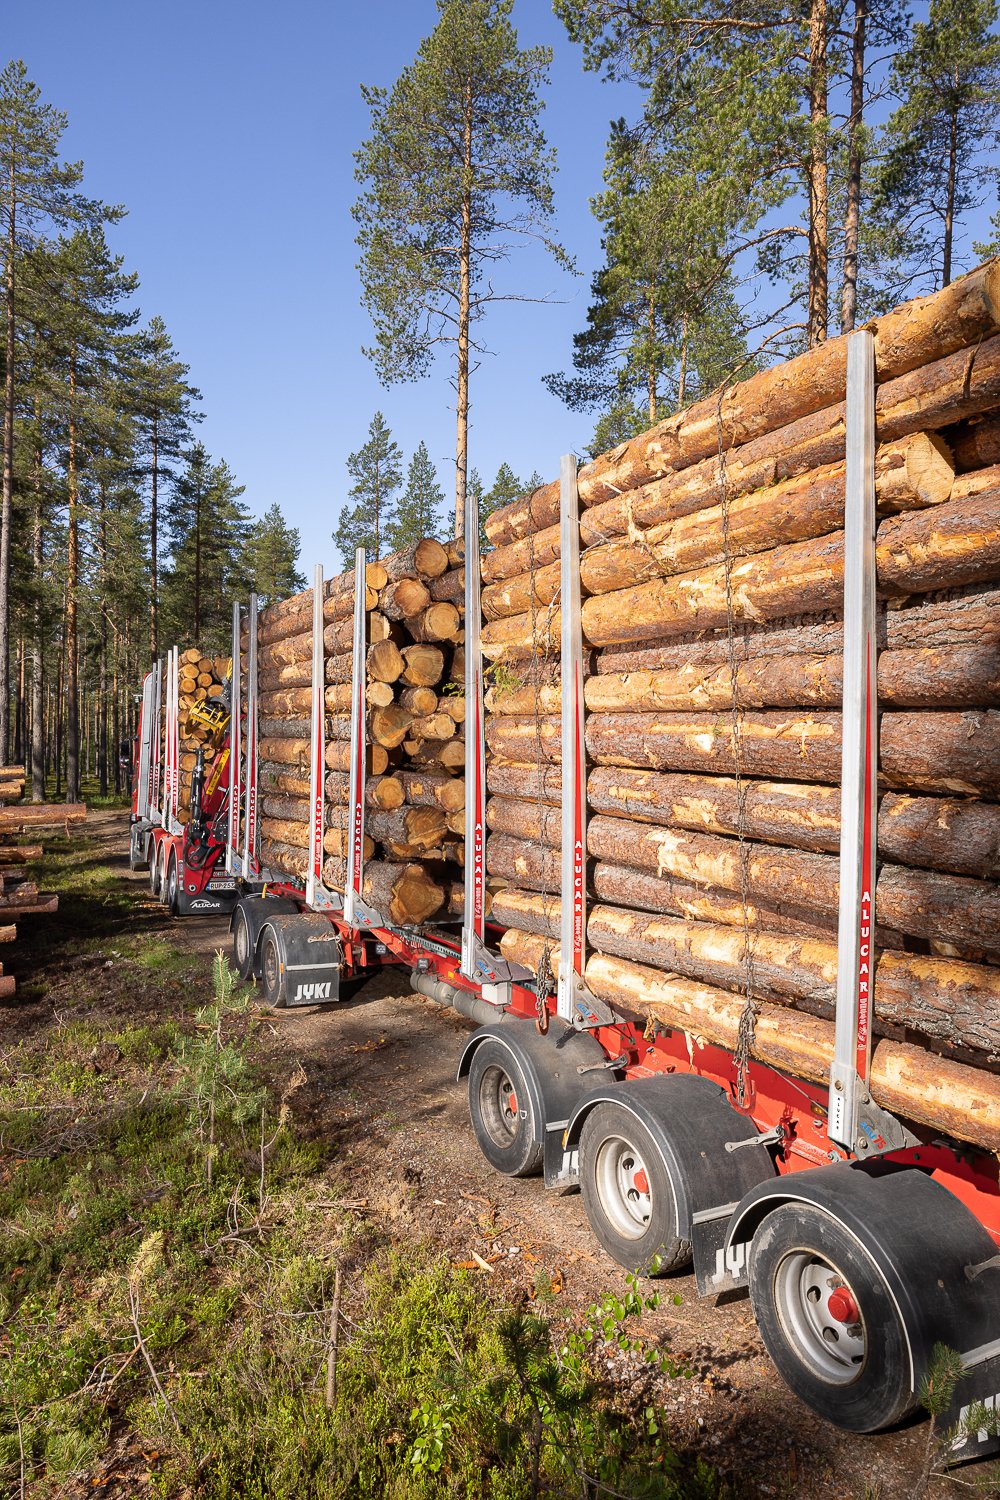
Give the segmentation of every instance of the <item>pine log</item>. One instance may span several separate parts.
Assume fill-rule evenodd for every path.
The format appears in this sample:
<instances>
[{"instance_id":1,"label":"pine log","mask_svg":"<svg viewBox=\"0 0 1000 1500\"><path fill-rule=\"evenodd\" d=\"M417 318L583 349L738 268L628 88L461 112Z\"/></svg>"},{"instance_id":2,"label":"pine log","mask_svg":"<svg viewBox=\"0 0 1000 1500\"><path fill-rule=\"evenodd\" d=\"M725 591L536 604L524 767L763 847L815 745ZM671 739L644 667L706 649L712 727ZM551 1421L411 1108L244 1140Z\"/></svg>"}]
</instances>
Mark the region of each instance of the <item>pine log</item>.
<instances>
[{"instance_id":1,"label":"pine log","mask_svg":"<svg viewBox=\"0 0 1000 1500\"><path fill-rule=\"evenodd\" d=\"M453 604L448 602L430 603L419 615L408 619L407 628L415 641L428 643L452 641L460 629L461 617L458 608Z\"/></svg>"},{"instance_id":2,"label":"pine log","mask_svg":"<svg viewBox=\"0 0 1000 1500\"><path fill-rule=\"evenodd\" d=\"M395 700L393 685L387 682L375 680L368 682L365 688L365 700L368 707L373 708L384 708L390 706Z\"/></svg>"},{"instance_id":3,"label":"pine log","mask_svg":"<svg viewBox=\"0 0 1000 1500\"><path fill-rule=\"evenodd\" d=\"M0 832L14 833L30 827L49 826L55 827L77 823L86 820L87 808L85 803L50 803L0 807Z\"/></svg>"},{"instance_id":4,"label":"pine log","mask_svg":"<svg viewBox=\"0 0 1000 1500\"><path fill-rule=\"evenodd\" d=\"M908 594L986 582L1000 576L1000 489L888 520L878 528L876 552L879 588L883 596ZM728 620L726 567L720 565L590 598L583 603L582 620L586 638L595 645L668 636L692 628L718 628ZM843 591L843 534L838 532L820 539L779 546L764 554L734 562L729 571L729 596L735 620L777 620L793 612L812 613L840 607ZM520 616L483 627L484 652L493 658L508 641L518 648L530 630L530 616ZM536 649L549 644L543 630L537 630Z\"/></svg>"},{"instance_id":5,"label":"pine log","mask_svg":"<svg viewBox=\"0 0 1000 1500\"><path fill-rule=\"evenodd\" d=\"M987 412L946 431L945 435L952 449L957 469L964 472L1000 464L1000 412Z\"/></svg>"},{"instance_id":6,"label":"pine log","mask_svg":"<svg viewBox=\"0 0 1000 1500\"><path fill-rule=\"evenodd\" d=\"M1000 969L952 960L891 951L877 956L874 980L876 1030L884 1033L886 1026L908 1029L936 1041L996 1058L1000 1038L996 1019L1000 1012ZM631 960L743 993L748 982L747 941L743 931L734 926L650 917L649 913L597 904L588 912L587 941L597 952ZM750 979L756 999L807 1002L807 1008L825 1016L833 1014L836 996L837 942L758 930L749 934ZM560 902L540 896L527 897L522 893L515 902L500 900L499 922L511 914L529 916L531 933L559 938Z\"/></svg>"},{"instance_id":7,"label":"pine log","mask_svg":"<svg viewBox=\"0 0 1000 1500\"><path fill-rule=\"evenodd\" d=\"M325 625L323 634L324 650L327 655L334 655L353 650L354 622L350 616ZM311 652L311 632L308 638Z\"/></svg>"},{"instance_id":8,"label":"pine log","mask_svg":"<svg viewBox=\"0 0 1000 1500\"><path fill-rule=\"evenodd\" d=\"M350 651L331 656L326 656L324 664L324 679L326 683L341 686L351 684L353 676L353 655ZM310 676L306 681L312 681Z\"/></svg>"},{"instance_id":9,"label":"pine log","mask_svg":"<svg viewBox=\"0 0 1000 1500\"><path fill-rule=\"evenodd\" d=\"M390 750L402 744L413 722L413 715L396 703L387 707L373 709L369 716L369 734L374 743Z\"/></svg>"},{"instance_id":10,"label":"pine log","mask_svg":"<svg viewBox=\"0 0 1000 1500\"><path fill-rule=\"evenodd\" d=\"M401 676L407 664L397 646L390 638L383 641L375 642L368 647L366 658L366 672L369 679L388 684L394 684Z\"/></svg>"},{"instance_id":11,"label":"pine log","mask_svg":"<svg viewBox=\"0 0 1000 1500\"><path fill-rule=\"evenodd\" d=\"M283 738L308 738L311 733L311 718L281 718L275 719L261 718L259 722L259 732L262 739ZM337 722L331 719L331 723Z\"/></svg>"},{"instance_id":12,"label":"pine log","mask_svg":"<svg viewBox=\"0 0 1000 1500\"><path fill-rule=\"evenodd\" d=\"M441 681L444 673L445 655L439 646L424 644L416 644L401 649L406 664L401 679L406 686L434 686Z\"/></svg>"},{"instance_id":13,"label":"pine log","mask_svg":"<svg viewBox=\"0 0 1000 1500\"><path fill-rule=\"evenodd\" d=\"M324 597L329 600L345 597L349 598L353 609L355 571L353 566L325 582L324 587ZM375 560L366 563L365 571L366 585L377 592L383 588L388 580L384 564Z\"/></svg>"},{"instance_id":14,"label":"pine log","mask_svg":"<svg viewBox=\"0 0 1000 1500\"><path fill-rule=\"evenodd\" d=\"M413 718L408 731L410 738L417 740L433 740L442 741L455 737L457 727L454 719L448 714L441 712L435 712L429 715Z\"/></svg>"},{"instance_id":15,"label":"pine log","mask_svg":"<svg viewBox=\"0 0 1000 1500\"><path fill-rule=\"evenodd\" d=\"M411 687L403 690L399 696L400 705L417 716L423 716L433 712L437 709L438 701L438 695L433 687Z\"/></svg>"},{"instance_id":16,"label":"pine log","mask_svg":"<svg viewBox=\"0 0 1000 1500\"><path fill-rule=\"evenodd\" d=\"M312 633L311 629L306 632L258 647L258 669L276 668L307 661L312 657ZM327 629L334 630L337 626L331 626Z\"/></svg>"},{"instance_id":17,"label":"pine log","mask_svg":"<svg viewBox=\"0 0 1000 1500\"><path fill-rule=\"evenodd\" d=\"M464 605L465 587L465 570L463 566L448 571L432 582L430 586L430 594L433 602L450 602L460 606Z\"/></svg>"},{"instance_id":18,"label":"pine log","mask_svg":"<svg viewBox=\"0 0 1000 1500\"><path fill-rule=\"evenodd\" d=\"M869 1082L873 1098L887 1109L912 1122L995 1152L1000 1150L1000 1076L941 1057L913 1045L883 1039L874 1048ZM689 979L672 978L646 966L595 953L587 963L585 978L594 995L624 1012L688 1032L695 1047L707 1042L734 1049L743 1007L742 998ZM830 1022L766 1003L758 1007L751 1053L762 1062L804 1079L826 1084L833 1052L834 1028ZM511 941L506 933L500 945L506 956L529 967L538 962L546 939Z\"/></svg>"},{"instance_id":19,"label":"pine log","mask_svg":"<svg viewBox=\"0 0 1000 1500\"><path fill-rule=\"evenodd\" d=\"M14 865L31 863L41 859L43 852L43 845L31 845L11 846L0 846L0 866ZM2 935L5 930L0 930L0 942L10 940Z\"/></svg>"},{"instance_id":20,"label":"pine log","mask_svg":"<svg viewBox=\"0 0 1000 1500\"><path fill-rule=\"evenodd\" d=\"M301 687L289 689L262 691L259 698L259 710L263 717L275 719L286 718L291 719L306 716L311 712L312 700L311 688Z\"/></svg>"},{"instance_id":21,"label":"pine log","mask_svg":"<svg viewBox=\"0 0 1000 1500\"><path fill-rule=\"evenodd\" d=\"M366 630L369 644L381 641L392 639L397 627L381 612L377 610L370 613L367 618Z\"/></svg>"},{"instance_id":22,"label":"pine log","mask_svg":"<svg viewBox=\"0 0 1000 1500\"><path fill-rule=\"evenodd\" d=\"M405 799L403 785L396 775L381 775L368 778L365 785L365 804L371 808L392 809L402 806ZM325 777L324 786L326 799L334 806L345 806L349 800L350 777L348 772L328 771Z\"/></svg>"},{"instance_id":23,"label":"pine log","mask_svg":"<svg viewBox=\"0 0 1000 1500\"><path fill-rule=\"evenodd\" d=\"M587 751L593 761L601 765L720 773L839 783L840 773L840 715L824 712L795 716L773 712L740 714L738 760L732 722L721 717L674 714L590 714L586 727ZM880 776L885 786L900 790L968 794L1000 801L1000 711L883 714L880 724ZM561 755L560 724L555 719L493 718L486 726L487 745L495 753L518 763L540 759L556 763Z\"/></svg>"},{"instance_id":24,"label":"pine log","mask_svg":"<svg viewBox=\"0 0 1000 1500\"><path fill-rule=\"evenodd\" d=\"M289 774L287 768L273 765L269 763L262 763L260 770L260 786L263 791L277 794L306 797L311 795L311 781L309 776L300 776Z\"/></svg>"},{"instance_id":25,"label":"pine log","mask_svg":"<svg viewBox=\"0 0 1000 1500\"><path fill-rule=\"evenodd\" d=\"M431 597L427 586L416 577L404 577L388 585L379 595L379 606L382 613L391 620L399 622L404 620L409 621L417 616L429 606Z\"/></svg>"},{"instance_id":26,"label":"pine log","mask_svg":"<svg viewBox=\"0 0 1000 1500\"><path fill-rule=\"evenodd\" d=\"M431 848L440 843L445 831L445 816L439 807L407 805L392 811L375 811L369 816L366 827L373 837L380 842L408 846L419 851Z\"/></svg>"},{"instance_id":27,"label":"pine log","mask_svg":"<svg viewBox=\"0 0 1000 1500\"><path fill-rule=\"evenodd\" d=\"M259 666L258 675L258 687L261 692L284 691L299 688L309 688L311 684L311 663L308 658L291 664L278 667L269 667Z\"/></svg>"},{"instance_id":28,"label":"pine log","mask_svg":"<svg viewBox=\"0 0 1000 1500\"><path fill-rule=\"evenodd\" d=\"M442 767L456 769L464 766L465 746L463 739L454 738L443 741L428 741L412 742L412 748L407 748L409 741L404 747L414 769L419 768L436 769Z\"/></svg>"},{"instance_id":29,"label":"pine log","mask_svg":"<svg viewBox=\"0 0 1000 1500\"><path fill-rule=\"evenodd\" d=\"M271 761L284 766L299 766L307 774L310 765L311 747L308 738L260 740L261 761ZM327 742L325 754L326 768L333 770L348 770L350 766L350 744L342 741ZM385 748L380 743L368 747L369 767L371 774L382 774L387 767L388 759Z\"/></svg>"},{"instance_id":30,"label":"pine log","mask_svg":"<svg viewBox=\"0 0 1000 1500\"><path fill-rule=\"evenodd\" d=\"M445 573L449 565L447 552L442 544L431 538L424 538L381 560L389 583L405 578L434 579Z\"/></svg>"},{"instance_id":31,"label":"pine log","mask_svg":"<svg viewBox=\"0 0 1000 1500\"><path fill-rule=\"evenodd\" d=\"M394 779L400 783L405 795L406 802L414 806L438 806L447 813L457 811L465 807L465 782L444 772L420 771L410 769L400 771Z\"/></svg>"}]
</instances>

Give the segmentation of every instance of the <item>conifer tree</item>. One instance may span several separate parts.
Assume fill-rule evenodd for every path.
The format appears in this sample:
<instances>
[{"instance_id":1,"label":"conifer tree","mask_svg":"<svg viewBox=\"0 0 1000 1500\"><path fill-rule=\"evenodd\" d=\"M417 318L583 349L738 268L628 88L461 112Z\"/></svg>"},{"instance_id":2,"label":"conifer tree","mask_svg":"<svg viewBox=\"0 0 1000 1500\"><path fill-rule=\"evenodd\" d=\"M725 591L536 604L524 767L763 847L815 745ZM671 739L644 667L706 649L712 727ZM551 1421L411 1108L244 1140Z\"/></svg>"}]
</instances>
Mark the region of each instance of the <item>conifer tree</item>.
<instances>
[{"instance_id":1,"label":"conifer tree","mask_svg":"<svg viewBox=\"0 0 1000 1500\"><path fill-rule=\"evenodd\" d=\"M463 529L468 460L469 385L473 354L483 347L474 337L474 326L492 301L515 294L499 292L489 268L508 258L512 243L529 238L544 245L566 265L566 255L545 230L553 210L554 153L548 148L538 120L552 51L545 47L521 48L510 18L514 0L437 0L438 24L391 89L362 88L372 116L372 134L356 154L356 177L364 190L355 205L364 303L373 319L377 343L370 353L384 382L415 378L427 371L438 344L454 346L457 403L455 510L456 536Z\"/></svg>"},{"instance_id":2,"label":"conifer tree","mask_svg":"<svg viewBox=\"0 0 1000 1500\"><path fill-rule=\"evenodd\" d=\"M154 316L135 344L131 378L133 404L144 438L145 451L141 464L150 481L150 554L149 635L151 661L159 655L159 598L160 484L163 476L172 477L183 447L190 439L192 423L201 420L193 405L201 399L200 392L188 382L189 366L179 359L162 317Z\"/></svg>"},{"instance_id":3,"label":"conifer tree","mask_svg":"<svg viewBox=\"0 0 1000 1500\"><path fill-rule=\"evenodd\" d=\"M164 587L164 616L176 639L191 637L201 648L222 647L228 641L233 597L243 592L246 581L241 566L250 523L240 497L244 493L225 461L213 462L200 441L184 454L185 466L166 511L172 544L170 564Z\"/></svg>"},{"instance_id":4,"label":"conifer tree","mask_svg":"<svg viewBox=\"0 0 1000 1500\"><path fill-rule=\"evenodd\" d=\"M444 496L425 443L421 440L411 459L407 473L406 487L396 506L394 517L385 528L386 544L388 552L395 552L425 537L437 537L440 523L439 508L443 505Z\"/></svg>"},{"instance_id":5,"label":"conifer tree","mask_svg":"<svg viewBox=\"0 0 1000 1500\"><path fill-rule=\"evenodd\" d=\"M356 548L363 545L370 560L377 560L385 550L385 531L393 516L394 498L402 481L402 455L381 412L377 410L370 424L368 440L346 460L348 472L353 481L348 493L355 504L342 510L334 538L346 568L352 564Z\"/></svg>"},{"instance_id":6,"label":"conifer tree","mask_svg":"<svg viewBox=\"0 0 1000 1500\"><path fill-rule=\"evenodd\" d=\"M987 184L996 177L996 152L1000 136L1000 38L994 32L998 17L997 0L930 0L928 20L914 25L910 46L896 59L890 86L900 102L886 126L884 156L876 175L876 217L899 254L904 276L930 280L933 288L949 284L957 270L956 240L961 217L984 202Z\"/></svg>"},{"instance_id":7,"label":"conifer tree","mask_svg":"<svg viewBox=\"0 0 1000 1500\"><path fill-rule=\"evenodd\" d=\"M39 88L28 77L24 61L10 61L0 75L0 201L3 217L4 306L6 324L2 494L0 498L0 757L6 760L9 747L9 680L10 576L17 371L17 331L20 314L18 269L20 258L36 244L45 227L71 224L94 225L120 218L122 211L89 201L77 190L82 179L82 164L60 161L60 142L67 123L65 114L43 102Z\"/></svg>"},{"instance_id":8,"label":"conifer tree","mask_svg":"<svg viewBox=\"0 0 1000 1500\"><path fill-rule=\"evenodd\" d=\"M263 606L299 592L305 588L305 578L297 567L300 550L300 535L298 530L287 525L278 504L273 504L251 528L243 548L239 566Z\"/></svg>"}]
</instances>

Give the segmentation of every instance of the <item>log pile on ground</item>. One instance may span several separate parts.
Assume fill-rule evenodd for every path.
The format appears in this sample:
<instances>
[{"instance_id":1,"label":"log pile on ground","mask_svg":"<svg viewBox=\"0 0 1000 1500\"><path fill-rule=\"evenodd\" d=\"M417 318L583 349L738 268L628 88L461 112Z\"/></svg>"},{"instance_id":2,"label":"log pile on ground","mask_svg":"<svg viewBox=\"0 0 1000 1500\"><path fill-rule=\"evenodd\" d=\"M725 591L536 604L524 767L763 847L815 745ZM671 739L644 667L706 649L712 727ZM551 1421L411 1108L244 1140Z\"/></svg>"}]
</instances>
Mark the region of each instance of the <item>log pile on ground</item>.
<instances>
[{"instance_id":1,"label":"log pile on ground","mask_svg":"<svg viewBox=\"0 0 1000 1500\"><path fill-rule=\"evenodd\" d=\"M586 465L579 472L588 755L589 983L595 994L626 1012L731 1048L749 984L756 1009L754 1055L807 1079L826 1080L833 1046L840 777L846 339L839 338L698 403ZM874 323L876 362L880 730L874 1093L891 1110L995 1151L1000 1145L1000 272L993 261L935 295L899 308ZM509 883L493 904L505 955L534 969L551 959L559 929L560 737L559 488L554 482L495 513L485 523L492 549L483 559L484 654L496 667L488 704L488 871Z\"/></svg>"},{"instance_id":2,"label":"log pile on ground","mask_svg":"<svg viewBox=\"0 0 1000 1500\"><path fill-rule=\"evenodd\" d=\"M416 923L461 912L464 817L464 576L462 543L422 539L402 551L367 565L365 686L367 723L365 899L393 923ZM261 755L261 858L264 866L297 880L305 879L309 843L310 735L313 608L312 589L261 611L258 628ZM330 889L343 891L348 820L354 569L324 584L324 637L326 746L324 880Z\"/></svg>"},{"instance_id":3,"label":"log pile on ground","mask_svg":"<svg viewBox=\"0 0 1000 1500\"><path fill-rule=\"evenodd\" d=\"M86 806L81 803L24 804L20 800L24 791L25 774L22 766L1 766L0 771L0 943L13 942L17 936L16 921L27 914L53 914L58 908L59 895L39 891L38 885L30 876L28 866L42 858L42 844L14 842L20 836L36 837L42 828L68 830L86 818ZM0 964L0 997L10 997L16 988L14 976L4 974Z\"/></svg>"},{"instance_id":4,"label":"log pile on ground","mask_svg":"<svg viewBox=\"0 0 1000 1500\"><path fill-rule=\"evenodd\" d=\"M199 707L223 696L231 665L229 657L210 657L203 655L197 647L190 647L180 652L178 667L178 717L180 753L178 796L178 821L186 824L190 818L191 773L195 767L198 750L204 751L206 781L210 776L216 757L222 753L223 737L199 716Z\"/></svg>"}]
</instances>

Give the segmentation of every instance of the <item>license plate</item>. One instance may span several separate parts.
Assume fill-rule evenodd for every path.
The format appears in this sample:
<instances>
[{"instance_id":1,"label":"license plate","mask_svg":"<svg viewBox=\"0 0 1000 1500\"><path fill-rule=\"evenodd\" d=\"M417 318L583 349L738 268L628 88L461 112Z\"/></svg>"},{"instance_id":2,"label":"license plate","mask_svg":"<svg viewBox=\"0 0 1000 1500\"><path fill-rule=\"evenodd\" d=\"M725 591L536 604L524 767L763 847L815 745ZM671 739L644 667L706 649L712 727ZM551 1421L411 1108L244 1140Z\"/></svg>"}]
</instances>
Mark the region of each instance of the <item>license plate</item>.
<instances>
[{"instance_id":1,"label":"license plate","mask_svg":"<svg viewBox=\"0 0 1000 1500\"><path fill-rule=\"evenodd\" d=\"M218 879L209 881L206 887L207 891L215 892L224 891L234 891L236 888L236 879Z\"/></svg>"}]
</instances>

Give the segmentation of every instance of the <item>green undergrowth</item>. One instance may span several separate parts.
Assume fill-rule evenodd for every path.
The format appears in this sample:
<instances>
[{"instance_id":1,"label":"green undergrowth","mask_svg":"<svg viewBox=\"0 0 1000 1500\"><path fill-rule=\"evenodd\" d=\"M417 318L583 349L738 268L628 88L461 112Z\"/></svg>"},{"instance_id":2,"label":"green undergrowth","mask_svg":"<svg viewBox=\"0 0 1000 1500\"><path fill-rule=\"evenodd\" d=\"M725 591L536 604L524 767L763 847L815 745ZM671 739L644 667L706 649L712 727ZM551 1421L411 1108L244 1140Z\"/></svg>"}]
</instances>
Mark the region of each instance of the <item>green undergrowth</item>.
<instances>
[{"instance_id":1,"label":"green undergrowth","mask_svg":"<svg viewBox=\"0 0 1000 1500\"><path fill-rule=\"evenodd\" d=\"M379 1227L363 1227L330 1196L324 1144L298 1137L287 1101L273 1095L260 1071L255 1019L220 954L214 967L214 993L200 1009L126 1026L72 1022L4 1052L0 1070L0 1491L41 1497L85 1493L99 1479L110 1444L148 1494L239 1500L459 1496L522 1500L538 1495L660 1497L701 1500L724 1495L721 1481L706 1467L673 1452L657 1401L658 1382L685 1375L636 1331L654 1301L633 1283L624 1297L607 1296L579 1327L552 1315L540 1296L515 1305L428 1248L395 1248ZM612 1349L638 1372L627 1399L605 1381ZM159 948L151 943L144 956L150 982L158 981ZM331 1314L338 1271L342 1288L336 1325Z\"/></svg>"}]
</instances>

